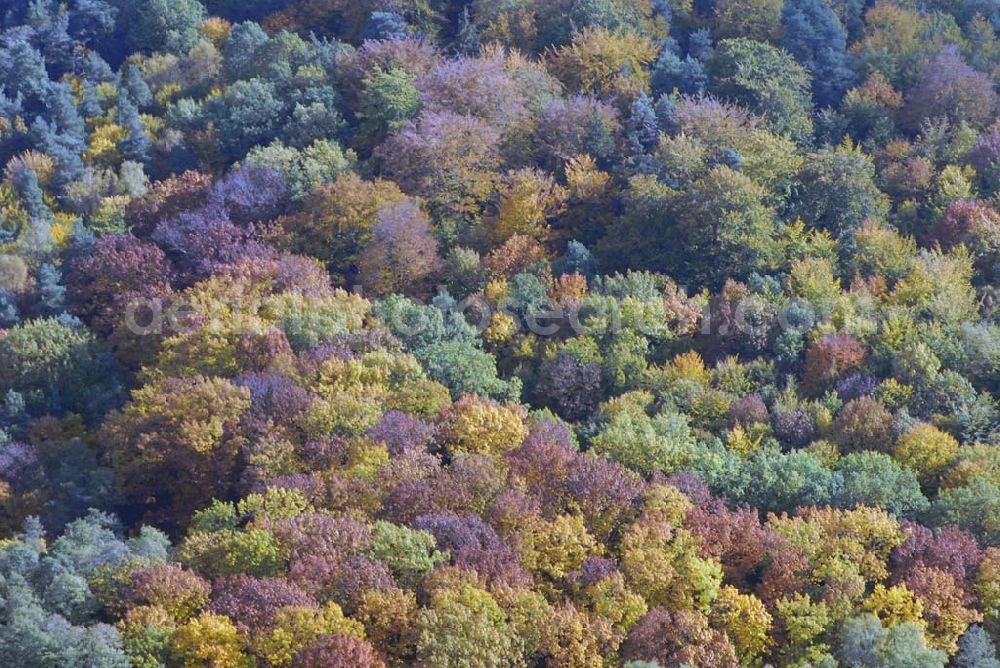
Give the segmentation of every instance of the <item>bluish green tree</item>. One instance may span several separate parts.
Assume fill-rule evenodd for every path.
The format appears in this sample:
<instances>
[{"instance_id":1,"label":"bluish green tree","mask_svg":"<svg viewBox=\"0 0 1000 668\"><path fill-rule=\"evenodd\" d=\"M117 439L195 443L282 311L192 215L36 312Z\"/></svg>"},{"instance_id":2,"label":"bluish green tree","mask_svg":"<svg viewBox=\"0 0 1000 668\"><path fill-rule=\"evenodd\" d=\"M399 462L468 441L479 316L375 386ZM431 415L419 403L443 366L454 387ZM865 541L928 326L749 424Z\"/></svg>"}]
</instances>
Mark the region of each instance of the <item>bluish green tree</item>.
<instances>
[{"instance_id":1,"label":"bluish green tree","mask_svg":"<svg viewBox=\"0 0 1000 668\"><path fill-rule=\"evenodd\" d=\"M129 36L133 47L140 50L157 51L165 51L177 54L184 54L200 40L199 28L204 17L204 8L198 0L146 0L137 10L135 16L135 24L129 27Z\"/></svg>"},{"instance_id":2,"label":"bluish green tree","mask_svg":"<svg viewBox=\"0 0 1000 668\"><path fill-rule=\"evenodd\" d=\"M1000 661L997 657L995 646L986 631L979 624L972 624L958 641L959 650L952 661L953 668L1000 668Z\"/></svg>"},{"instance_id":3,"label":"bluish green tree","mask_svg":"<svg viewBox=\"0 0 1000 668\"><path fill-rule=\"evenodd\" d=\"M782 13L782 25L784 30L783 45L812 75L812 83L816 104L823 106L836 105L856 78L850 64L847 49L846 34L842 25L829 5L822 0L786 0Z\"/></svg>"},{"instance_id":4,"label":"bluish green tree","mask_svg":"<svg viewBox=\"0 0 1000 668\"><path fill-rule=\"evenodd\" d=\"M870 451L852 453L842 458L837 465L837 470L843 478L843 485L838 494L837 504L848 509L859 504L879 507L894 514L902 516L912 516L925 510L928 506L928 502L921 492L917 479L912 470L902 467L888 455Z\"/></svg>"}]
</instances>

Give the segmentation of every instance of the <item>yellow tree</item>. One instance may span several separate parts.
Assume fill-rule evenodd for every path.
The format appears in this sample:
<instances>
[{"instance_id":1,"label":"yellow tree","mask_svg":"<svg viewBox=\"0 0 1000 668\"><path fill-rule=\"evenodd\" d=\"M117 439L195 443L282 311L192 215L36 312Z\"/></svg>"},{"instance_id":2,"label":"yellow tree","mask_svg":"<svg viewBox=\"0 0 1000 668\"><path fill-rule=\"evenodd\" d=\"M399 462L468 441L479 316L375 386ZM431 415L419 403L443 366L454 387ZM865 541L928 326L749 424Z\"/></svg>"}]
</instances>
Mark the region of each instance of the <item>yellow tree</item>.
<instances>
[{"instance_id":1,"label":"yellow tree","mask_svg":"<svg viewBox=\"0 0 1000 668\"><path fill-rule=\"evenodd\" d=\"M929 488L935 487L939 476L955 461L959 453L959 443L954 437L930 424L920 423L900 438L895 447L892 457L915 472L922 486Z\"/></svg>"},{"instance_id":2,"label":"yellow tree","mask_svg":"<svg viewBox=\"0 0 1000 668\"><path fill-rule=\"evenodd\" d=\"M587 28L574 35L570 44L549 52L550 69L572 90L607 98L618 97L631 101L647 88L649 74L646 68L657 56L659 49L650 38L627 32L613 32L604 28Z\"/></svg>"},{"instance_id":3,"label":"yellow tree","mask_svg":"<svg viewBox=\"0 0 1000 668\"><path fill-rule=\"evenodd\" d=\"M724 629L735 649L741 666L760 666L762 656L771 644L769 635L772 619L763 602L752 594L742 594L735 587L725 586L720 589L712 608L711 618L718 627Z\"/></svg>"},{"instance_id":4,"label":"yellow tree","mask_svg":"<svg viewBox=\"0 0 1000 668\"><path fill-rule=\"evenodd\" d=\"M215 668L243 668L251 665L248 658L242 652L243 642L236 627L226 616L206 612L193 619L178 629L173 639L172 648L178 664L184 668L201 668L206 665Z\"/></svg>"},{"instance_id":5,"label":"yellow tree","mask_svg":"<svg viewBox=\"0 0 1000 668\"><path fill-rule=\"evenodd\" d=\"M550 235L548 222L562 211L568 195L566 189L556 183L549 174L532 168L527 168L509 172L500 182L498 186L496 215L489 220L489 235L495 243L499 244L516 235L524 235L539 241L546 241Z\"/></svg>"},{"instance_id":6,"label":"yellow tree","mask_svg":"<svg viewBox=\"0 0 1000 668\"><path fill-rule=\"evenodd\" d=\"M700 556L700 540L686 530L673 528L661 521L640 520L627 531L621 540L621 568L630 587L643 595L650 606L662 606L670 610L693 609L707 611L718 593L722 578L722 570L719 562Z\"/></svg>"}]
</instances>

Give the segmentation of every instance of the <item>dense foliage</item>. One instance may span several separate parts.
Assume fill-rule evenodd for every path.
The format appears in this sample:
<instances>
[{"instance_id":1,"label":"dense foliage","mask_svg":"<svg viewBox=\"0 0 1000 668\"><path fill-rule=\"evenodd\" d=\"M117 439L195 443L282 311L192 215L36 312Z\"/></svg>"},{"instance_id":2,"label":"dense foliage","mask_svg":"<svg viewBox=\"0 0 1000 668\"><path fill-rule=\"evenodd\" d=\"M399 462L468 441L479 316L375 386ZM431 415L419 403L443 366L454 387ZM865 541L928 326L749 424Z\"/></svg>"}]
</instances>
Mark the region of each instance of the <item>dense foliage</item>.
<instances>
[{"instance_id":1,"label":"dense foliage","mask_svg":"<svg viewBox=\"0 0 1000 668\"><path fill-rule=\"evenodd\" d=\"M36 667L665 668L681 667L996 668L1000 621L1000 7L996 2L927 0L16 0L0 6L0 666Z\"/></svg>"}]
</instances>

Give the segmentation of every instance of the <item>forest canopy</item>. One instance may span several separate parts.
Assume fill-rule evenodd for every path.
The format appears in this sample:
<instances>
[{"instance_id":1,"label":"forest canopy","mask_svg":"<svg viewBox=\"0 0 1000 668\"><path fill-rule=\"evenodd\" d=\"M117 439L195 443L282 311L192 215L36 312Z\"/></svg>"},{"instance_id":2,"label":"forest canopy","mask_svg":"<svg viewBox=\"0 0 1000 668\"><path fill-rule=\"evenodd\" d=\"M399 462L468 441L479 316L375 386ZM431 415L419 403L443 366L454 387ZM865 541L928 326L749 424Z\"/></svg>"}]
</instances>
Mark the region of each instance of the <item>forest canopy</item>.
<instances>
[{"instance_id":1,"label":"forest canopy","mask_svg":"<svg viewBox=\"0 0 1000 668\"><path fill-rule=\"evenodd\" d=\"M288 668L1000 668L1000 3L989 0L18 0L0 6L0 665L13 667Z\"/></svg>"}]
</instances>

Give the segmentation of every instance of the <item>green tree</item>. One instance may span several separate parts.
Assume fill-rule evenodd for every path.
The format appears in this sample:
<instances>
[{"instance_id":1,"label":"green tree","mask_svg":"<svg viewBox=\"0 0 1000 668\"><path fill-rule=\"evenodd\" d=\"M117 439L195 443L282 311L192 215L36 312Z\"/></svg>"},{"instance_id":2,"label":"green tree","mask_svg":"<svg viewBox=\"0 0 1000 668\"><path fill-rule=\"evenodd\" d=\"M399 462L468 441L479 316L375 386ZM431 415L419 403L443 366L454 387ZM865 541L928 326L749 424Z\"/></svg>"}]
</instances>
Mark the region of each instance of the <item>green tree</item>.
<instances>
[{"instance_id":1,"label":"green tree","mask_svg":"<svg viewBox=\"0 0 1000 668\"><path fill-rule=\"evenodd\" d=\"M369 550L371 557L387 564L400 582L408 587L415 588L421 583L422 579L431 573L435 567L444 561L445 556L437 550L434 537L428 532L415 530L383 521L375 523L374 535Z\"/></svg>"},{"instance_id":2,"label":"green tree","mask_svg":"<svg viewBox=\"0 0 1000 668\"><path fill-rule=\"evenodd\" d=\"M652 419L638 408L619 411L591 440L591 449L596 453L604 455L646 475L650 475L655 472L672 473L682 470L690 460L695 444L686 416L672 411L662 412Z\"/></svg>"},{"instance_id":3,"label":"green tree","mask_svg":"<svg viewBox=\"0 0 1000 668\"><path fill-rule=\"evenodd\" d=\"M364 79L363 86L359 99L357 115L361 121L357 140L361 146L372 147L382 142L386 136L399 130L410 120L417 116L421 108L421 98L410 74L401 68L377 68Z\"/></svg>"},{"instance_id":4,"label":"green tree","mask_svg":"<svg viewBox=\"0 0 1000 668\"><path fill-rule=\"evenodd\" d=\"M886 454L866 451L858 453L852 453L842 458L837 465L837 470L843 478L843 485L839 492L838 503L847 508L860 504L879 507L900 516L913 516L923 512L930 505L921 492L917 478L913 471L903 467Z\"/></svg>"},{"instance_id":5,"label":"green tree","mask_svg":"<svg viewBox=\"0 0 1000 668\"><path fill-rule=\"evenodd\" d=\"M101 343L74 318L47 318L29 321L10 330L0 340L0 395L15 392L21 396L29 413L41 415L46 413L61 414L67 411L81 412L91 417L98 417L116 397L119 388Z\"/></svg>"},{"instance_id":6,"label":"green tree","mask_svg":"<svg viewBox=\"0 0 1000 668\"><path fill-rule=\"evenodd\" d=\"M416 628L418 633L416 665L422 668L506 668L524 665L517 648L519 644L512 628L508 625L504 612L488 592L469 584L462 583L438 589L432 593L429 606L417 613Z\"/></svg>"},{"instance_id":7,"label":"green tree","mask_svg":"<svg viewBox=\"0 0 1000 668\"><path fill-rule=\"evenodd\" d=\"M869 219L880 220L888 213L889 200L879 189L875 180L875 167L870 158L858 148L845 144L834 148L825 148L808 156L799 174L800 187L794 207L795 214L808 224L827 230L840 239L850 241L857 230Z\"/></svg>"},{"instance_id":8,"label":"green tree","mask_svg":"<svg viewBox=\"0 0 1000 668\"><path fill-rule=\"evenodd\" d=\"M763 115L774 132L788 135L801 144L810 142L813 130L811 118L812 103L809 89L810 78L805 69L788 54L768 44L741 37L722 40L714 49L707 63L707 69L710 79L709 91L747 107Z\"/></svg>"},{"instance_id":9,"label":"green tree","mask_svg":"<svg viewBox=\"0 0 1000 668\"><path fill-rule=\"evenodd\" d=\"M747 176L724 165L712 167L706 176L696 181L685 196L678 232L684 241L678 261L685 269L678 279L718 288L728 279L746 278L755 271L764 272L777 261L777 229L775 212L766 204L767 192Z\"/></svg>"}]
</instances>

